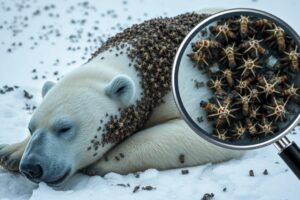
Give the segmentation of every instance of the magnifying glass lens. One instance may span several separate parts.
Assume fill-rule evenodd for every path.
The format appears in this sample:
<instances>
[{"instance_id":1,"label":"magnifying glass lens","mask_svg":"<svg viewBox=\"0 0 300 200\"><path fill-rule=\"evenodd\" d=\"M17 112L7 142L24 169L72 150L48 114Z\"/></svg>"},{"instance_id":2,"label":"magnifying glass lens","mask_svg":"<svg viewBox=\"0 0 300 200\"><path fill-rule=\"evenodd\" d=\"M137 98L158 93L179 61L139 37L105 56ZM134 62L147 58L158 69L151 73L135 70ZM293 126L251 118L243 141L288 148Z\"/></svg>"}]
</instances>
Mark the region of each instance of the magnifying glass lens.
<instances>
[{"instance_id":1,"label":"magnifying glass lens","mask_svg":"<svg viewBox=\"0 0 300 200\"><path fill-rule=\"evenodd\" d=\"M300 57L299 48L299 37L290 27L281 20L267 13L248 10L240 10L217 14L201 22L186 38L179 49L174 63L173 80L173 88L175 99L183 117L196 132L209 141L222 146L234 148L256 148L270 143L283 136L288 128L295 124L298 119L300 99L300 79L298 78Z\"/></svg>"}]
</instances>

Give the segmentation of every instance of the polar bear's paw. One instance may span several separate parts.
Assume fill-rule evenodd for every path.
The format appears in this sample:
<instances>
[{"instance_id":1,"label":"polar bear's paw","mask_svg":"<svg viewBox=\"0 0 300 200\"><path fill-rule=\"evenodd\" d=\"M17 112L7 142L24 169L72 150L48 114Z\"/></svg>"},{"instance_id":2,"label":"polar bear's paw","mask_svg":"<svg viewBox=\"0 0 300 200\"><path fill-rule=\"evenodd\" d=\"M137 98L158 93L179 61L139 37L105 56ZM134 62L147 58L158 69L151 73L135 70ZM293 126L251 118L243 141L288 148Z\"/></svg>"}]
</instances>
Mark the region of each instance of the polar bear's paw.
<instances>
[{"instance_id":1,"label":"polar bear's paw","mask_svg":"<svg viewBox=\"0 0 300 200\"><path fill-rule=\"evenodd\" d=\"M20 144L15 144L11 145L0 145L0 165L6 169L10 171L17 172L19 171L19 166L20 162L24 149L22 145Z\"/></svg>"},{"instance_id":2,"label":"polar bear's paw","mask_svg":"<svg viewBox=\"0 0 300 200\"><path fill-rule=\"evenodd\" d=\"M91 165L91 166L85 168L81 170L81 173L85 174L89 176L94 176L98 175L99 176L103 176L104 174L101 169L98 169L100 168L93 166L95 165Z\"/></svg>"}]
</instances>

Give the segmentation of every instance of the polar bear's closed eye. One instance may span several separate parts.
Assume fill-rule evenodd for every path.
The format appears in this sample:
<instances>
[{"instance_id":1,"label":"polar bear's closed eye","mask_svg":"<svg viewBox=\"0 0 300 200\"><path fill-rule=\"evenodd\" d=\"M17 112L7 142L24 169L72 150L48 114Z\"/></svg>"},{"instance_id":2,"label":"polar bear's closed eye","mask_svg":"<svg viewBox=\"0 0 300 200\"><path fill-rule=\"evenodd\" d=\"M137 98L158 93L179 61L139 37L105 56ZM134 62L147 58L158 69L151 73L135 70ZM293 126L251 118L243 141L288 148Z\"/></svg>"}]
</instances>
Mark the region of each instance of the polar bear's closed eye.
<instances>
[{"instance_id":1,"label":"polar bear's closed eye","mask_svg":"<svg viewBox=\"0 0 300 200\"><path fill-rule=\"evenodd\" d=\"M70 117L62 117L62 118L55 120L55 122L53 124L53 128L54 132L55 132L60 135L61 134L63 134L67 132L71 132L74 128L74 122L72 121Z\"/></svg>"},{"instance_id":2,"label":"polar bear's closed eye","mask_svg":"<svg viewBox=\"0 0 300 200\"><path fill-rule=\"evenodd\" d=\"M113 100L119 101L124 105L129 105L132 99L135 95L136 89L135 90L135 85L133 81L129 76L123 75L117 75L119 76L114 77L111 82L107 85L105 89L106 95L110 97Z\"/></svg>"}]
</instances>

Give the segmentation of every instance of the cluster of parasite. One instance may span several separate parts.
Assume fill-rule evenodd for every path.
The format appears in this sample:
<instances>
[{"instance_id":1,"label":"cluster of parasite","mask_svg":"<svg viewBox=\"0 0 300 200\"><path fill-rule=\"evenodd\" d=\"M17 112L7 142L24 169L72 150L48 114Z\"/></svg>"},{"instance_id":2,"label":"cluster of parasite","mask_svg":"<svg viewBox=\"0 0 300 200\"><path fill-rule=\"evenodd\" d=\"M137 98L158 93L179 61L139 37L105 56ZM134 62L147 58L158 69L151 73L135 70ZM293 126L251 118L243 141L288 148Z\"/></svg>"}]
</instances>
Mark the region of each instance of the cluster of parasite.
<instances>
[{"instance_id":1,"label":"cluster of parasite","mask_svg":"<svg viewBox=\"0 0 300 200\"><path fill-rule=\"evenodd\" d=\"M299 67L300 55L297 44L292 39L283 28L269 20L247 16L237 16L224 19L210 25L207 29L208 35L191 44L192 52L187 55L201 71L205 72L209 78L207 85L214 95L207 101L200 101L200 107L206 111L207 119L212 122L213 130L213 136L220 140L231 141L241 140L246 138L255 139L261 139L280 131L280 124L285 123L294 113L291 105L300 105L299 87L295 82ZM218 69L211 69L216 65Z\"/></svg>"},{"instance_id":2,"label":"cluster of parasite","mask_svg":"<svg viewBox=\"0 0 300 200\"><path fill-rule=\"evenodd\" d=\"M177 50L184 38L195 26L209 15L205 14L187 13L170 18L157 18L146 21L140 24L137 24L130 27L110 38L93 54L89 61L97 56L101 56L101 52L110 51L115 48L119 51L115 56L122 55L127 56L131 61L128 67L134 67L140 79L140 84L143 90L141 94L142 98L133 105L119 109L119 115L117 116L110 113L106 115L108 120L97 129L100 137L92 139L91 147L87 150L97 150L97 147L106 144L120 142L143 128L155 107L163 103L163 98L171 89L171 75L173 60Z\"/></svg>"}]
</instances>

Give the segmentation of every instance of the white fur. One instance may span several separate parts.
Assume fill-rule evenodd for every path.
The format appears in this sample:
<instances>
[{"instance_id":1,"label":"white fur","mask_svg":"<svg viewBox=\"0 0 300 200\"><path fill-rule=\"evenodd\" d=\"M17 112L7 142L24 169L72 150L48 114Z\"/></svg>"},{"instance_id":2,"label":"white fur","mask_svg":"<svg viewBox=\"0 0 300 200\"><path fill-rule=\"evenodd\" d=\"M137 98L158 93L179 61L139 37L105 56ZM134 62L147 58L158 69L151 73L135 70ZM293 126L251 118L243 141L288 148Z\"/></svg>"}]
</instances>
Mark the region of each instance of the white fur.
<instances>
[{"instance_id":1,"label":"white fur","mask_svg":"<svg viewBox=\"0 0 300 200\"><path fill-rule=\"evenodd\" d=\"M221 148L207 142L192 131L180 117L172 95L170 91L164 98L165 103L158 106L153 112L144 129L135 134L119 144L108 144L99 147L97 156L93 156L87 149L95 135L101 135L97 130L101 118L105 124L108 120L106 113L119 115L118 109L132 104L141 99L142 89L140 83L140 78L133 66L129 68L130 61L126 55L115 56L115 52L105 51L87 63L65 76L65 78L51 88L49 84L45 86L42 93L45 98L32 117L30 124L35 134L43 131L51 135L49 143L56 144L64 144L56 148L49 148L53 159L64 160L66 166L71 166L72 174L81 169L88 174L96 174L103 175L112 171L124 174L149 168L166 169L198 165L210 162L219 162L240 156L243 152ZM67 137L58 137L53 129L54 124L64 118L69 119L76 124L75 130ZM0 161L2 155L12 155L17 151L19 156L10 156L13 160L19 159L28 141L24 141L13 148L9 146L0 148ZM130 85L129 90L118 99L113 93L114 89L119 84ZM186 157L183 164L179 162L179 157L182 153ZM185 90L190 97L194 95L192 90ZM120 153L124 154L125 158L119 157L119 161L115 159ZM105 161L104 156L108 157L109 161Z\"/></svg>"},{"instance_id":2,"label":"white fur","mask_svg":"<svg viewBox=\"0 0 300 200\"><path fill-rule=\"evenodd\" d=\"M207 142L192 131L182 119L174 119L152 127L139 132L115 147L107 153L106 158L102 158L99 162L86 169L87 173L94 174L103 175L110 172L125 174L132 172L142 171L151 168L155 168L160 170L199 165L211 162L219 162L230 159L239 157L242 152L231 150L226 150L211 144ZM184 155L184 163L181 163L179 159L180 155ZM120 157L120 153L124 154L124 158ZM116 160L116 155L120 159Z\"/></svg>"},{"instance_id":3,"label":"white fur","mask_svg":"<svg viewBox=\"0 0 300 200\"><path fill-rule=\"evenodd\" d=\"M31 120L31 123L36 124L38 129L40 127L44 128L46 127L50 129L51 125L58 117L65 116L72 117L75 122L79 124L80 132L74 142L73 147L69 152L75 155L70 162L76 163L75 171L98 159L113 145L108 144L102 149L98 150L98 155L94 158L91 153L87 153L86 149L90 145L90 141L95 135L99 135L97 129L100 124L99 122L102 117L104 123L109 119L105 117L106 113L119 115L118 108L127 107L123 103L123 101L117 101L108 96L106 90L113 80L120 76L120 75L130 77L131 81L134 85L134 89L133 96L128 100L127 104L135 104L136 100L140 99L140 94L142 90L139 84L139 79L135 70L133 67L129 68L128 66L129 60L126 55L115 57L115 51L110 52L108 51L101 54L88 63L76 69L67 75L50 90L39 107L35 112ZM100 58L104 56L104 61Z\"/></svg>"}]
</instances>

